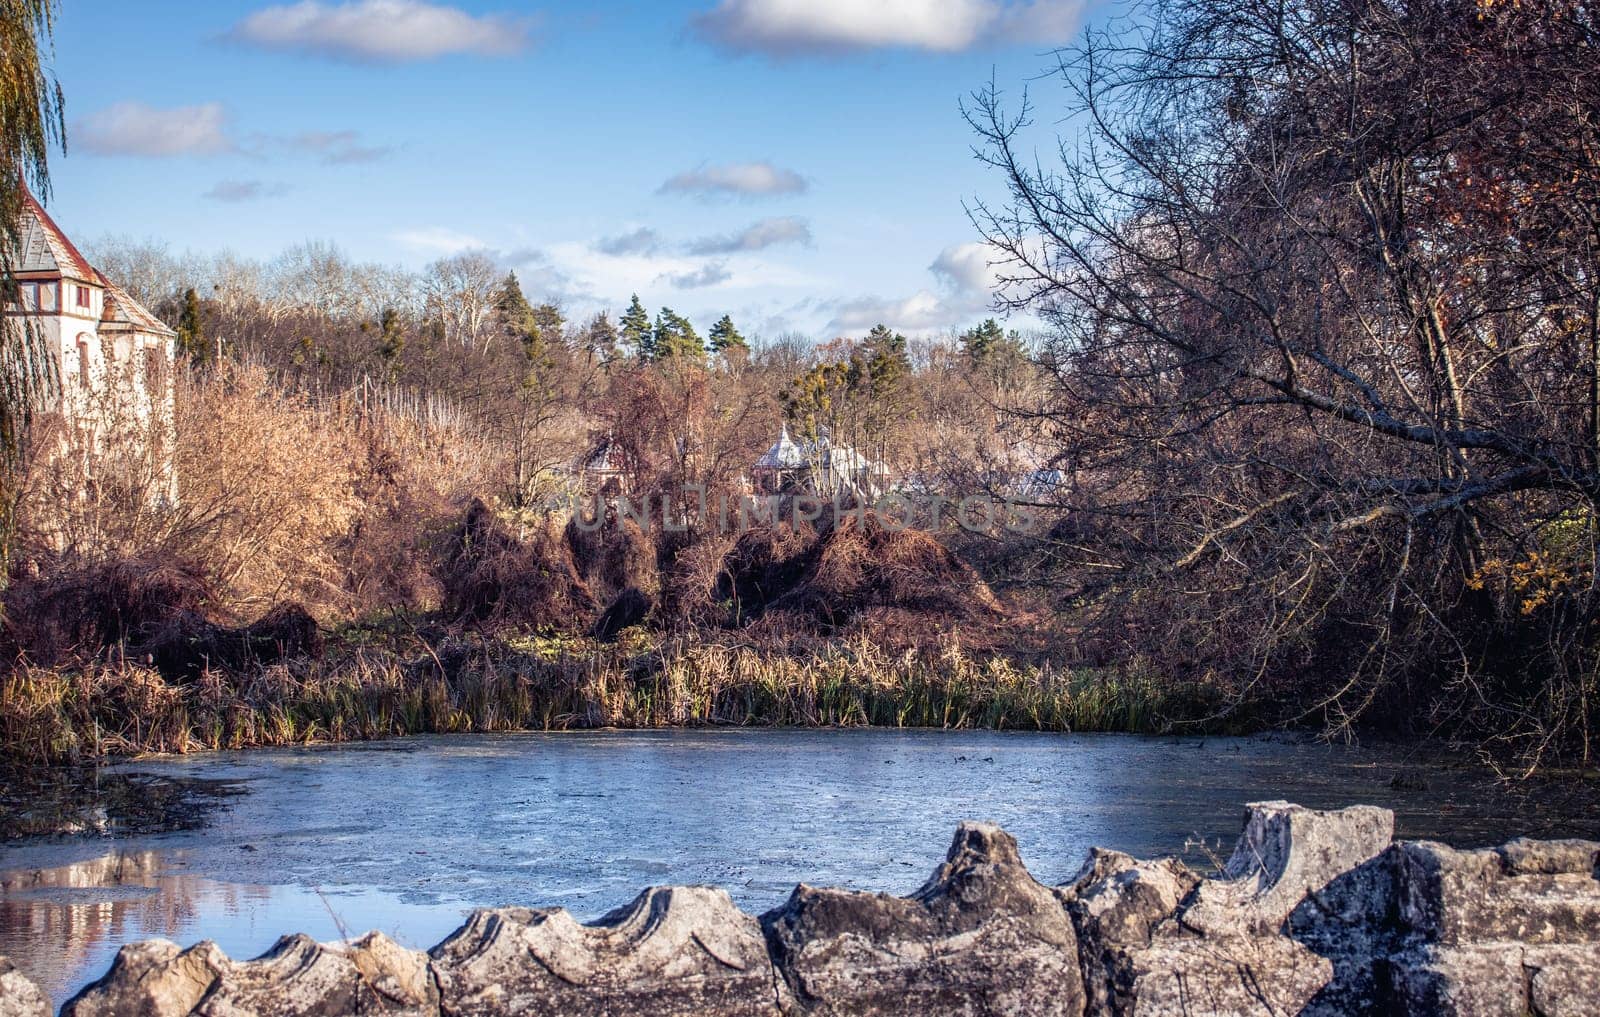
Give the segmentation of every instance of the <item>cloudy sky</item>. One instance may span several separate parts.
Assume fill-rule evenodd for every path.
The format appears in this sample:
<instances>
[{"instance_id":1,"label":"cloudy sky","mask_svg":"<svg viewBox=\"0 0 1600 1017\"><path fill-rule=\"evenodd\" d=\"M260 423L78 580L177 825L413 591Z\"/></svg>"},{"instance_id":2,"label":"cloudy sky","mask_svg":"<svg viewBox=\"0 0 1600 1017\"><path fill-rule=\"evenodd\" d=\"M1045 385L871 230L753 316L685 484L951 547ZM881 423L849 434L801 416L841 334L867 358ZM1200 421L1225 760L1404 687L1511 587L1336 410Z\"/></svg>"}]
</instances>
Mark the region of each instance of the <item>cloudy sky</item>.
<instances>
[{"instance_id":1,"label":"cloudy sky","mask_svg":"<svg viewBox=\"0 0 1600 1017\"><path fill-rule=\"evenodd\" d=\"M560 299L572 313L623 306L631 292L707 324L726 311L749 331L772 335L791 328L819 338L863 331L878 320L919 334L963 326L987 313L986 258L962 209L962 199L997 193L998 181L975 161L957 103L992 76L1014 92L1050 65L1049 49L1072 39L1084 15L1081 0L671 0L648 4L524 2L513 0L147 0L63 0L54 67L68 98L69 154L55 163L52 212L73 237L125 234L189 248L267 257L300 240L333 240L355 257L420 267L439 256L482 247L519 272L531 296Z\"/></svg>"}]
</instances>

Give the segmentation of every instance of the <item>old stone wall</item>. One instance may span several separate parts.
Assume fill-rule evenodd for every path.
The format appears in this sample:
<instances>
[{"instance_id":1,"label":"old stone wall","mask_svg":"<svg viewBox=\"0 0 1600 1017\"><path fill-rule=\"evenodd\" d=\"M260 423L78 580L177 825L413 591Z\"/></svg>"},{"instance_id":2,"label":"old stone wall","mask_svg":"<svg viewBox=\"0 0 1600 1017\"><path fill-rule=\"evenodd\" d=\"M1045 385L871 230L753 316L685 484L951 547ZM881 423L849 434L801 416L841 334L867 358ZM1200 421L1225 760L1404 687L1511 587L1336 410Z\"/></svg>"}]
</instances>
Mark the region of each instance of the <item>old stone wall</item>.
<instances>
[{"instance_id":1,"label":"old stone wall","mask_svg":"<svg viewBox=\"0 0 1600 1017\"><path fill-rule=\"evenodd\" d=\"M962 824L942 866L910 897L799 886L784 905L760 917L742 913L722 890L697 887L654 888L591 925L579 924L564 909L483 909L430 952L411 951L376 933L342 945L289 936L260 958L235 962L209 942L184 949L162 940L124 946L108 974L65 1005L67 1017L332 1017L346 1014L607 1017L759 1017L833 1015L944 1017L1332 1015L1600 1015L1600 843L1516 840L1497 849L1458 851L1437 843L1393 841L1393 814L1370 806L1320 812L1279 801L1249 805L1243 835L1222 871L1206 878L1173 858L1147 861L1096 849L1073 882L1055 888L1036 882L1025 869L1013 838L991 824ZM42 995L0 958L0 1017L44 1017L50 1010Z\"/></svg>"}]
</instances>

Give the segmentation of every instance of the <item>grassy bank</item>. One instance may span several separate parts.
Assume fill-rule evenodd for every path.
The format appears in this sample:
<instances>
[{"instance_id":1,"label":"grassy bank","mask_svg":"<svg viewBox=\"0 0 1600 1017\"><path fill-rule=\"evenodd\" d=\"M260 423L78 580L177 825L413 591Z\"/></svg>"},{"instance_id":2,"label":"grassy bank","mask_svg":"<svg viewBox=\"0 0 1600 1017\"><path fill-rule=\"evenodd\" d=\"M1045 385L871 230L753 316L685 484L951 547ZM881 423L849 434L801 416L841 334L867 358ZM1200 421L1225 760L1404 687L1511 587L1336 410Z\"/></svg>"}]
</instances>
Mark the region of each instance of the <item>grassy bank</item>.
<instances>
[{"instance_id":1,"label":"grassy bank","mask_svg":"<svg viewBox=\"0 0 1600 1017\"><path fill-rule=\"evenodd\" d=\"M406 652L391 646L351 646L318 662L294 662L232 674L209 672L189 683L170 682L148 667L129 661L61 669L22 666L0 679L0 754L15 761L69 762L149 752L167 753L379 738L408 734L722 725L863 726L1149 732L1210 712L1203 696L1191 691L1179 695L1149 677L1014 662L968 652L953 643L930 651L889 654L868 641L831 641L799 652L690 639L616 646L569 640L455 640Z\"/></svg>"}]
</instances>

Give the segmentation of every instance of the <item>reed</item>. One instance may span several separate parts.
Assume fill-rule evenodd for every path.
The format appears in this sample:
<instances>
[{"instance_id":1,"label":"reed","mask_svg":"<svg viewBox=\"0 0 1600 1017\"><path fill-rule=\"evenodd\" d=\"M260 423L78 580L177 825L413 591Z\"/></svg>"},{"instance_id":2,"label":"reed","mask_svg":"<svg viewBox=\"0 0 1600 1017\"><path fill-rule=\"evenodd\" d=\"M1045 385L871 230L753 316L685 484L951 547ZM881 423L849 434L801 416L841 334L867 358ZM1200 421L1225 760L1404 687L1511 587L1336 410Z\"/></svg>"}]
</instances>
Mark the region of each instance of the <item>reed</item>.
<instances>
[{"instance_id":1,"label":"reed","mask_svg":"<svg viewBox=\"0 0 1600 1017\"><path fill-rule=\"evenodd\" d=\"M0 758L55 764L117 756L383 738L404 734L731 725L782 726L852 726L1158 732L1208 713L1206 699L1191 689L1179 694L1148 674L1060 668L971 653L954 641L928 650L890 653L867 639L829 641L799 651L688 638L607 646L576 640L454 640L408 653L384 646L356 645L319 662L301 661L235 673L207 672L191 683L173 683L138 662L116 661L60 670L22 664L0 679Z\"/></svg>"}]
</instances>

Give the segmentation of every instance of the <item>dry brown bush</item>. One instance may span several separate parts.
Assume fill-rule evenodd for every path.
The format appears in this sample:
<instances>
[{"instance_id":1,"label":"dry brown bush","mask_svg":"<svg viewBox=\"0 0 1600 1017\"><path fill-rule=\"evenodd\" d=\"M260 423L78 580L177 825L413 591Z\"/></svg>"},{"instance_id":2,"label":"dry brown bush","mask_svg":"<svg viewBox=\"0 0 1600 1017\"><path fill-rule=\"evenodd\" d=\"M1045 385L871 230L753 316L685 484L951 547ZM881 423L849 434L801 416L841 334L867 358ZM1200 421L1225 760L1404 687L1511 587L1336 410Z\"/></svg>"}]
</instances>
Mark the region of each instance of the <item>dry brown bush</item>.
<instances>
[{"instance_id":1,"label":"dry brown bush","mask_svg":"<svg viewBox=\"0 0 1600 1017\"><path fill-rule=\"evenodd\" d=\"M52 560L16 576L5 593L5 639L7 659L22 654L49 667L73 658L92 658L104 647L140 640L179 616L200 617L214 609L216 598L203 569L191 560L142 557L81 562Z\"/></svg>"},{"instance_id":2,"label":"dry brown bush","mask_svg":"<svg viewBox=\"0 0 1600 1017\"><path fill-rule=\"evenodd\" d=\"M659 615L663 623L679 628L720 627L731 621L724 577L725 561L736 544L732 534L709 532L699 534L673 554L670 563L662 570Z\"/></svg>"},{"instance_id":3,"label":"dry brown bush","mask_svg":"<svg viewBox=\"0 0 1600 1017\"><path fill-rule=\"evenodd\" d=\"M873 607L895 608L934 615L951 622L992 620L1004 615L1004 608L981 577L930 533L886 524L875 512L842 515L795 562L799 573L793 586L771 601L771 608L805 614L828 626L842 625L861 611Z\"/></svg>"},{"instance_id":4,"label":"dry brown bush","mask_svg":"<svg viewBox=\"0 0 1600 1017\"><path fill-rule=\"evenodd\" d=\"M566 631L588 630L598 603L578 572L559 526L551 517L540 515L514 524L501 520L483 500L474 500L452 537L441 579L444 594L443 611L454 622L482 629L509 627L554 628Z\"/></svg>"},{"instance_id":5,"label":"dry brown bush","mask_svg":"<svg viewBox=\"0 0 1600 1017\"><path fill-rule=\"evenodd\" d=\"M741 533L724 560L725 593L732 602L735 624L755 619L763 613L767 604L792 587L799 577L800 556L816 537L815 531L807 522L796 526L786 520L751 528Z\"/></svg>"},{"instance_id":6,"label":"dry brown bush","mask_svg":"<svg viewBox=\"0 0 1600 1017\"><path fill-rule=\"evenodd\" d=\"M438 606L441 595L435 574L449 530L470 494L491 484L497 462L491 449L463 426L442 426L346 397L314 398L285 391L264 369L228 365L213 373L183 373L178 380L176 423L170 470L165 468L162 429L106 410L93 433L59 428L36 446L21 501L22 578L34 577L33 597L56 576L67 592L83 570L114 568L137 571L153 562L179 562L202 578L209 592L206 617L219 622L253 618L286 601L302 603L324 623L394 609L425 610Z\"/></svg>"},{"instance_id":7,"label":"dry brown bush","mask_svg":"<svg viewBox=\"0 0 1600 1017\"><path fill-rule=\"evenodd\" d=\"M360 508L349 530L336 543L336 554L343 571L341 606L346 617L361 617L386 610L427 611L438 607L444 595L438 579L452 527L461 519L462 507L478 492L493 489L501 463L492 444L463 426L430 426L398 414L367 411L356 416L352 431L357 457L355 488Z\"/></svg>"},{"instance_id":8,"label":"dry brown bush","mask_svg":"<svg viewBox=\"0 0 1600 1017\"><path fill-rule=\"evenodd\" d=\"M23 491L20 516L24 557L48 567L142 559L194 562L216 593L215 606L236 615L256 614L287 597L325 605L339 582L332 541L349 530L358 506L353 491L349 436L335 417L275 388L263 371L231 367L215 375L180 375L171 473L162 470L159 434L138 422L110 416L99 422L98 435L78 431L39 445Z\"/></svg>"},{"instance_id":9,"label":"dry brown bush","mask_svg":"<svg viewBox=\"0 0 1600 1017\"><path fill-rule=\"evenodd\" d=\"M607 506L605 518L595 526L581 525L576 517L567 523L564 536L578 571L600 599L609 603L626 590L632 588L652 597L658 592L657 550L654 542L634 520L625 516L619 517L614 508Z\"/></svg>"},{"instance_id":10,"label":"dry brown bush","mask_svg":"<svg viewBox=\"0 0 1600 1017\"><path fill-rule=\"evenodd\" d=\"M177 461L179 499L168 541L190 547L211 572L228 606L252 614L287 598L322 607L333 601L342 581L335 542L351 528L361 508L354 489L356 456L348 423L335 412L317 408L275 387L264 371L241 368L191 382L179 401Z\"/></svg>"},{"instance_id":11,"label":"dry brown bush","mask_svg":"<svg viewBox=\"0 0 1600 1017\"><path fill-rule=\"evenodd\" d=\"M176 680L196 681L209 671L224 671L236 674L265 665L292 660L311 661L321 656L325 645L317 622L300 604L288 603L277 606L252 624L237 627L215 624L191 612L173 613L166 622L133 645L134 655L147 660L165 677Z\"/></svg>"}]
</instances>

